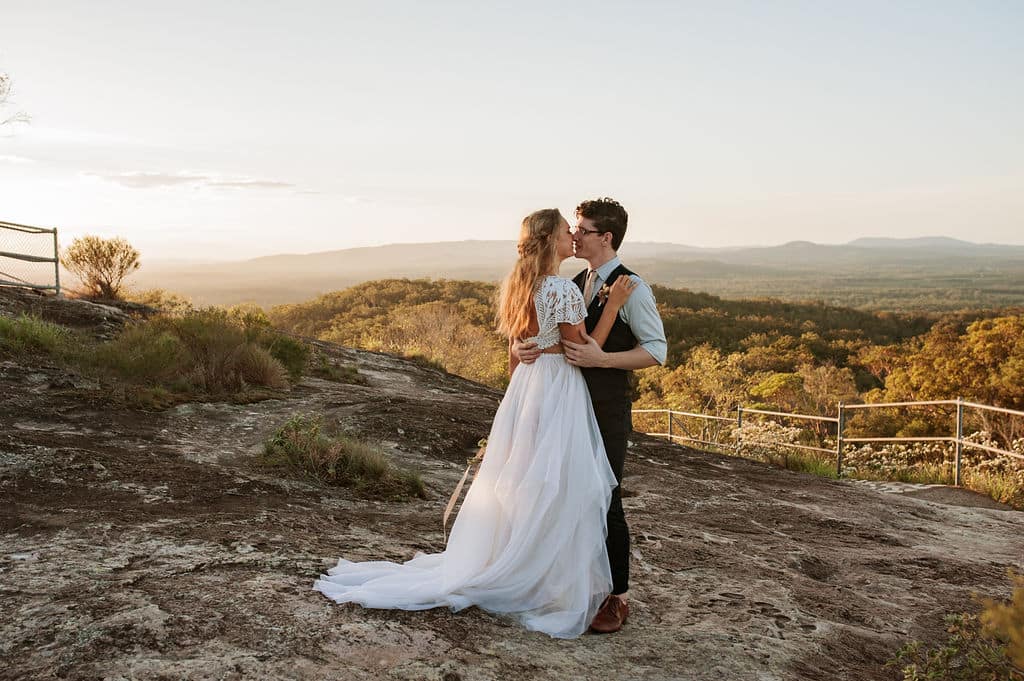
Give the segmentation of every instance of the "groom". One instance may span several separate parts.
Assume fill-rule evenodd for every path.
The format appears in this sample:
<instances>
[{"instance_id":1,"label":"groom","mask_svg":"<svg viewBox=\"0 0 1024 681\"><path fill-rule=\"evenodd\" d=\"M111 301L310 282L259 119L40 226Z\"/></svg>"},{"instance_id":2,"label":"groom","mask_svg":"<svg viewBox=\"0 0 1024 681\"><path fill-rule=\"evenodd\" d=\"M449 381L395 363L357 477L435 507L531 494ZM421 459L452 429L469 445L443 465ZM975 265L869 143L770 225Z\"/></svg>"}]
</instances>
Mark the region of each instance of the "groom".
<instances>
[{"instance_id":1,"label":"groom","mask_svg":"<svg viewBox=\"0 0 1024 681\"><path fill-rule=\"evenodd\" d=\"M602 605L590 627L598 633L618 632L628 615L629 534L622 506L620 491L628 435L632 428L629 371L665 363L667 346L663 325L650 287L620 263L617 253L626 232L628 214L619 203L609 198L583 201L576 209L577 225L573 237L576 257L588 261L589 267L573 279L583 292L587 308L586 329L590 333L599 322L605 297L602 290L620 276L631 276L639 285L620 310L603 349L587 335L585 345L563 341L567 360L580 368L587 383L609 462L620 485L613 492L607 518L608 535L606 545L613 581L612 592ZM532 363L540 353L533 344L517 343L512 347L520 362Z\"/></svg>"}]
</instances>

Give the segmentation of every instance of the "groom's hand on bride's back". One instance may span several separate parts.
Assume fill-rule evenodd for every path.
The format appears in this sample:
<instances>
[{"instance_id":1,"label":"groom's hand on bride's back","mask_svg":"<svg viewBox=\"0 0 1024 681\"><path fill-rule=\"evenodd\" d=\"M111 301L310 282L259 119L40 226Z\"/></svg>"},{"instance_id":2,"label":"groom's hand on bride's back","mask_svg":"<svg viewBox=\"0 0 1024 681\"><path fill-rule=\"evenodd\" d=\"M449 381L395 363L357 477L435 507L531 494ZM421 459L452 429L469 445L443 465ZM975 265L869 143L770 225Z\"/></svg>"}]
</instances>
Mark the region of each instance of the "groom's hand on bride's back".
<instances>
[{"instance_id":1,"label":"groom's hand on bride's back","mask_svg":"<svg viewBox=\"0 0 1024 681\"><path fill-rule=\"evenodd\" d=\"M511 351L514 357L522 364L532 364L540 355L541 351L538 347L536 342L525 342L517 340L512 344Z\"/></svg>"}]
</instances>

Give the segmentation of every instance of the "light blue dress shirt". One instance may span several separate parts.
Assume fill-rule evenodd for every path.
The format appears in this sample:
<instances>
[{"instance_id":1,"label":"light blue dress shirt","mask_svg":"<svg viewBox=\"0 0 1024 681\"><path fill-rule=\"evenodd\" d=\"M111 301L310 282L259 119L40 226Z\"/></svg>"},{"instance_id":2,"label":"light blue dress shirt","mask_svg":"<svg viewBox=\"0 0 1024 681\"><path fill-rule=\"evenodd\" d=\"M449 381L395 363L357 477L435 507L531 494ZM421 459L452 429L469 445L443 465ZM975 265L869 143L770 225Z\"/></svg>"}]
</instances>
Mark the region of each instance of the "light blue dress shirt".
<instances>
[{"instance_id":1,"label":"light blue dress shirt","mask_svg":"<svg viewBox=\"0 0 1024 681\"><path fill-rule=\"evenodd\" d=\"M649 285L634 273L631 277L638 285L619 312L619 317L629 326L639 345L645 349L659 364L664 365L667 355L667 342L663 325L652 290ZM597 268L597 276L592 289L592 296L596 294L615 268L622 264L617 255L609 261ZM586 301L588 305L592 301Z\"/></svg>"}]
</instances>

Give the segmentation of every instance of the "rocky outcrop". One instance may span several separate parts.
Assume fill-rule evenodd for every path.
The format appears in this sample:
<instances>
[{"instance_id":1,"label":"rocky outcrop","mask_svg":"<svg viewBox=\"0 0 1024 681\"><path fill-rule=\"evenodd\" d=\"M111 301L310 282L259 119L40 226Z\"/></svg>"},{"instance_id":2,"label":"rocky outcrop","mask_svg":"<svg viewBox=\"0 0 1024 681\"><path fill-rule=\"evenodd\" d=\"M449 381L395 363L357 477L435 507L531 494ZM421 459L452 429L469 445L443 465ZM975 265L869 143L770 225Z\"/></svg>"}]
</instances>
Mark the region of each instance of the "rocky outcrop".
<instances>
[{"instance_id":1,"label":"rocky outcrop","mask_svg":"<svg viewBox=\"0 0 1024 681\"><path fill-rule=\"evenodd\" d=\"M624 492L634 538L632 616L622 633L566 641L550 639L480 610L404 612L335 605L311 590L312 581L338 558L401 560L443 548L440 520L443 506L477 440L486 433L500 394L479 385L393 357L322 345L333 360L358 366L368 385L349 385L309 378L279 398L246 405L193 403L154 413L106 408L56 366L0 361L0 619L0 679L752 679L891 679L883 664L906 639L938 636L944 613L972 608L971 593L1003 595L1010 589L1004 572L1024 560L1022 515L1011 510L965 506L974 496L918 498L913 488L833 481L635 436L629 453ZM430 491L429 499L388 503L362 500L348 490L277 477L255 459L265 437L293 414L318 412L330 427L382 443L400 465L421 471Z\"/></svg>"},{"instance_id":2,"label":"rocky outcrop","mask_svg":"<svg viewBox=\"0 0 1024 681\"><path fill-rule=\"evenodd\" d=\"M155 312L153 308L140 304L123 301L92 301L59 296L30 289L0 286L0 315L11 317L26 315L71 328L91 330L98 338L109 338L132 319L147 316Z\"/></svg>"}]
</instances>

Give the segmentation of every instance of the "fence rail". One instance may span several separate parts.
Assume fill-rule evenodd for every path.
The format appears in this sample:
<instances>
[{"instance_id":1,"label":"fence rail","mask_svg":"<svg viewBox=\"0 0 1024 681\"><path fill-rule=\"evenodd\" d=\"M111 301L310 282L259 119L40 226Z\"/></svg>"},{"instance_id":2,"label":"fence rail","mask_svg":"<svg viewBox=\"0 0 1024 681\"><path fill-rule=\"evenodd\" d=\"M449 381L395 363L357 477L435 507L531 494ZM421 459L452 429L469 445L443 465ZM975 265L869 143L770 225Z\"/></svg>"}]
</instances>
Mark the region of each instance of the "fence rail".
<instances>
[{"instance_id":1,"label":"fence rail","mask_svg":"<svg viewBox=\"0 0 1024 681\"><path fill-rule=\"evenodd\" d=\"M636 409L631 412L637 414L667 414L667 432L645 433L650 435L668 437L671 441L680 440L713 446L720 446L717 441L694 437L687 431L684 424L679 422L676 417L683 417L694 418L708 421L727 422L734 422L733 418L701 413L672 410L650 409ZM683 429L685 435L676 434L677 426ZM702 429L702 434L706 431Z\"/></svg>"},{"instance_id":2,"label":"fence rail","mask_svg":"<svg viewBox=\"0 0 1024 681\"><path fill-rule=\"evenodd\" d=\"M662 409L634 409L632 414L666 414L668 424L667 432L644 432L648 435L666 437L673 442L680 440L713 446L723 449L731 449L740 454L744 445L743 439L744 415L767 416L835 424L836 432L836 448L816 447L797 443L776 441L773 445L827 453L835 456L837 476L843 476L843 456L846 445L852 443L889 442L946 442L954 444L954 485L962 486L962 456L964 448L971 448L1024 460L1024 454L966 440L963 431L964 410L969 409L994 412L1012 416L1024 417L1024 411L1015 410L967 401L958 398L954 400L852 404L838 404L836 417L757 409L738 406L735 417ZM946 436L889 437L847 437L844 432L849 411L878 408L901 408L918 406L955 406L954 434ZM730 422L735 424L735 435L732 443L693 437L689 432L682 436L676 433L676 416L718 422Z\"/></svg>"},{"instance_id":3,"label":"fence rail","mask_svg":"<svg viewBox=\"0 0 1024 681\"><path fill-rule=\"evenodd\" d=\"M43 228L9 222L0 221L0 286L13 286L45 290L53 290L60 295L60 283L58 234L56 228ZM52 276L49 267L39 268L39 264L48 265L52 264ZM52 239L45 235L52 235ZM44 279L48 283L41 283Z\"/></svg>"}]
</instances>

